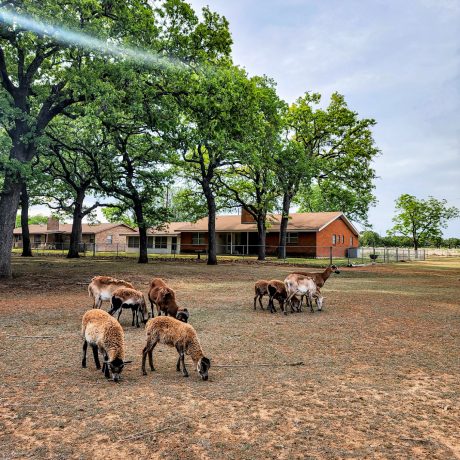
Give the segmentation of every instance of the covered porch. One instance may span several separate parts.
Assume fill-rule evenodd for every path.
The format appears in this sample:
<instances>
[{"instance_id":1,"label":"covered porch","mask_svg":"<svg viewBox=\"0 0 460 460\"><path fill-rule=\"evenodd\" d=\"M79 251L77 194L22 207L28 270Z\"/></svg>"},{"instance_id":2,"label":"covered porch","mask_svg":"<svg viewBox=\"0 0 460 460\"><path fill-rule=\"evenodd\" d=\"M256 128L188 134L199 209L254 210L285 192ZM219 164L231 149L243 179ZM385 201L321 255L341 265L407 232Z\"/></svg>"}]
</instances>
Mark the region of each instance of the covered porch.
<instances>
[{"instance_id":1,"label":"covered porch","mask_svg":"<svg viewBox=\"0 0 460 460\"><path fill-rule=\"evenodd\" d=\"M242 255L257 254L257 232L216 232L217 248L217 254Z\"/></svg>"}]
</instances>

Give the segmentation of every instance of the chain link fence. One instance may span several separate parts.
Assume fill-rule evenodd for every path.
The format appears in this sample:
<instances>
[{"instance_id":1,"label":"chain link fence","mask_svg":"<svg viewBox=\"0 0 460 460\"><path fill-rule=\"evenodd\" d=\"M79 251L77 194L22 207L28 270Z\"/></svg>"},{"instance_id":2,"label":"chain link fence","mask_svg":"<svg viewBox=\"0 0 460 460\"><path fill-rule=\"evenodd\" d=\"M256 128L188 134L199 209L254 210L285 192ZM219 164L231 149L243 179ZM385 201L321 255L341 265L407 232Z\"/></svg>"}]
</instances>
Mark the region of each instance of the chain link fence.
<instances>
[{"instance_id":1,"label":"chain link fence","mask_svg":"<svg viewBox=\"0 0 460 460\"><path fill-rule=\"evenodd\" d=\"M289 263L299 263L316 260L322 264L327 263L341 265L360 265L398 262L403 261L412 261L425 260L427 256L427 249L421 249L417 250L405 248L376 248L370 247L350 248L342 246L308 246L288 245L286 249L286 257L278 258L279 246L265 246L266 259ZM83 257L139 257L139 249L130 247L125 244L108 244L80 243L79 248L79 254ZM222 260L229 259L257 259L260 247L256 245L217 245L218 258ZM163 251L156 253L153 247L148 248L149 256L153 258L187 258L206 259L207 251L205 245L196 245L196 249L190 246L182 251L178 250L167 253ZM69 243L31 243L33 254L44 256L66 256L69 249ZM23 250L19 247L15 247L12 252L18 256Z\"/></svg>"}]
</instances>

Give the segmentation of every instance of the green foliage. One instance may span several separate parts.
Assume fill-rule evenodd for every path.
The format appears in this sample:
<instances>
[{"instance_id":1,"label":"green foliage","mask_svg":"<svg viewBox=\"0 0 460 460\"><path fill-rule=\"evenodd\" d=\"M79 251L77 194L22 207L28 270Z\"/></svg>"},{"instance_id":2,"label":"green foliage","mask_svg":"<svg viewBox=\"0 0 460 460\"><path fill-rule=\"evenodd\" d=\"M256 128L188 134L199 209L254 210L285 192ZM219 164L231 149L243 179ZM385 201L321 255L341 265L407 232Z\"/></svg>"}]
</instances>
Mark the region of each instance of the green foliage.
<instances>
[{"instance_id":1,"label":"green foliage","mask_svg":"<svg viewBox=\"0 0 460 460\"><path fill-rule=\"evenodd\" d=\"M305 172L301 179L293 178L293 187L301 184L301 191L296 201L304 211L327 211L338 210L346 212L348 216L355 220L366 222L368 209L377 202L373 194L375 173L371 163L379 151L374 144L371 128L376 124L373 119L360 119L357 113L349 109L342 94L334 93L327 108L323 109L318 108L322 96L316 93L307 93L290 106L286 119L287 128L302 150L307 162L298 167Z\"/></svg>"},{"instance_id":2,"label":"green foliage","mask_svg":"<svg viewBox=\"0 0 460 460\"><path fill-rule=\"evenodd\" d=\"M111 223L117 223L121 222L131 227L132 228L136 228L136 223L133 217L132 212L126 211L119 207L107 207L102 209L102 213L107 221Z\"/></svg>"},{"instance_id":3,"label":"green foliage","mask_svg":"<svg viewBox=\"0 0 460 460\"><path fill-rule=\"evenodd\" d=\"M460 213L459 209L455 207L448 207L445 199L440 200L430 197L426 200L418 199L414 195L402 194L396 201L396 209L397 215L393 218L394 226L388 232L389 235L401 235L411 239L414 248L416 249L430 240L435 240L442 237L442 229L446 227L449 220L460 217Z\"/></svg>"},{"instance_id":4,"label":"green foliage","mask_svg":"<svg viewBox=\"0 0 460 460\"><path fill-rule=\"evenodd\" d=\"M42 214L36 214L38 215L29 216L28 223L29 225L38 224L47 224L48 218L48 216L40 215ZM19 212L16 218L16 227L21 227L21 216Z\"/></svg>"}]
</instances>

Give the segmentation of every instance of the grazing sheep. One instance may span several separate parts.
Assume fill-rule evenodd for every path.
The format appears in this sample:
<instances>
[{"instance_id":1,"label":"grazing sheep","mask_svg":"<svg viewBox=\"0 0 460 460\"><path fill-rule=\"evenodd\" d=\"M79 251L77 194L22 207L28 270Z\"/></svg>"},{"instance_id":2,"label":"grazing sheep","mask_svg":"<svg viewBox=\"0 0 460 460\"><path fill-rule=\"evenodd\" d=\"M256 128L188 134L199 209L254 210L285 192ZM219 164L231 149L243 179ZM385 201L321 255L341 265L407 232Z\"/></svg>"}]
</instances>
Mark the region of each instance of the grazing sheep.
<instances>
[{"instance_id":1,"label":"grazing sheep","mask_svg":"<svg viewBox=\"0 0 460 460\"><path fill-rule=\"evenodd\" d=\"M326 268L324 272L317 273L299 272L292 272L295 274L302 275L311 278L315 281L317 287L322 288L329 277L332 273L341 274L336 265L331 265ZM307 304L312 310L312 304L309 304L309 300L307 295ZM321 310L317 301L318 310L321 311ZM301 299L302 301L305 296L302 296Z\"/></svg>"},{"instance_id":2,"label":"grazing sheep","mask_svg":"<svg viewBox=\"0 0 460 460\"><path fill-rule=\"evenodd\" d=\"M107 276L97 276L92 278L91 282L88 286L88 290L89 296L93 298L93 308L101 308L103 300L107 301L111 300L114 291L121 287L125 287L129 288L134 289L134 286L130 283L126 281Z\"/></svg>"},{"instance_id":3,"label":"grazing sheep","mask_svg":"<svg viewBox=\"0 0 460 460\"><path fill-rule=\"evenodd\" d=\"M153 350L157 343L162 343L172 347L175 347L179 354L179 358L175 369L180 373L182 364L182 371L185 378L189 375L185 366L185 354L190 355L198 372L203 380L208 380L208 371L211 364L209 359L204 356L202 349L195 330L191 325L178 321L177 319L165 316L150 319L147 323L146 328L147 341L143 350L142 365L142 371L143 375L147 375L145 367L147 354L149 358L149 363L151 371L155 370L153 363Z\"/></svg>"},{"instance_id":4,"label":"grazing sheep","mask_svg":"<svg viewBox=\"0 0 460 460\"><path fill-rule=\"evenodd\" d=\"M185 309L181 309L177 312L176 319L185 323L187 323L189 318L190 314L187 309L188 308L183 308Z\"/></svg>"},{"instance_id":5,"label":"grazing sheep","mask_svg":"<svg viewBox=\"0 0 460 460\"><path fill-rule=\"evenodd\" d=\"M280 309L284 311L284 304L287 298L287 294L286 289L284 282L277 280L269 280L267 287L269 295L269 308L271 313L276 312L276 308L274 306L274 300L278 301ZM300 311L300 301L294 296L293 301L297 311Z\"/></svg>"},{"instance_id":6,"label":"grazing sheep","mask_svg":"<svg viewBox=\"0 0 460 460\"><path fill-rule=\"evenodd\" d=\"M179 307L176 302L174 290L167 286L165 282L160 278L154 278L151 282L148 296L150 301L151 306L152 318L154 317L154 310L153 305L156 304L158 316L163 312L166 316L170 316L177 318L179 312L189 311ZM181 315L182 321L185 317L188 321L188 315L185 314Z\"/></svg>"},{"instance_id":7,"label":"grazing sheep","mask_svg":"<svg viewBox=\"0 0 460 460\"><path fill-rule=\"evenodd\" d=\"M268 291L268 281L266 280L259 280L255 283L254 290L255 288L254 306L254 310L256 310L256 300L258 299L261 309L264 310L263 304L262 303L262 299L264 296L269 294Z\"/></svg>"},{"instance_id":8,"label":"grazing sheep","mask_svg":"<svg viewBox=\"0 0 460 460\"><path fill-rule=\"evenodd\" d=\"M289 303L291 307L291 311L294 311L292 300L295 296L302 296L306 295L310 305L311 310L313 313L312 301L313 297L317 300L318 310L321 311L323 298L315 282L312 278L303 275L295 274L289 274L284 281L286 288L287 296L284 308L284 314L287 315L286 304Z\"/></svg>"},{"instance_id":9,"label":"grazing sheep","mask_svg":"<svg viewBox=\"0 0 460 460\"><path fill-rule=\"evenodd\" d=\"M86 368L86 352L89 343L92 347L95 364L97 369L101 369L98 353L100 350L104 359L102 370L106 378L112 378L115 382L119 381L124 365L132 361L124 361L125 351L124 333L120 324L111 316L107 312L98 309L88 311L83 315L81 332L84 339L83 348L82 368Z\"/></svg>"},{"instance_id":10,"label":"grazing sheep","mask_svg":"<svg viewBox=\"0 0 460 460\"><path fill-rule=\"evenodd\" d=\"M139 315L142 315L142 322L144 325L147 321L144 317L148 315L145 299L142 292L130 288L122 287L113 292L112 298L112 304L111 309L108 313L112 316L118 309L119 311L117 319L119 321L123 308L130 308L132 311L132 325L133 327L136 318L136 326L140 328L139 321Z\"/></svg>"}]
</instances>

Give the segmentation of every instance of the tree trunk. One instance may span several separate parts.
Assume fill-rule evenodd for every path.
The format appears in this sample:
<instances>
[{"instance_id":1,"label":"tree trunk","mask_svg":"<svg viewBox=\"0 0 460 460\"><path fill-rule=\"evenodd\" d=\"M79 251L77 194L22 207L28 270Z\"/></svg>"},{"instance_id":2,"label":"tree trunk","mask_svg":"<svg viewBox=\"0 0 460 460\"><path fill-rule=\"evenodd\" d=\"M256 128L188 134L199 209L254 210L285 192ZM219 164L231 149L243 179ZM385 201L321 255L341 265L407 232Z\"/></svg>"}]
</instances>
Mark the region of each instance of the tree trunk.
<instances>
[{"instance_id":1,"label":"tree trunk","mask_svg":"<svg viewBox=\"0 0 460 460\"><path fill-rule=\"evenodd\" d=\"M147 226L145 222L144 223L142 204L138 201L134 206L135 215L136 215L137 224L139 228L140 243L139 246L139 256L138 263L143 264L148 263L147 240Z\"/></svg>"},{"instance_id":2,"label":"tree trunk","mask_svg":"<svg viewBox=\"0 0 460 460\"><path fill-rule=\"evenodd\" d=\"M21 217L22 239L23 244L22 251L22 257L32 257L32 254L30 238L28 219L29 215L28 213L29 209L29 198L26 181L24 181L22 185L21 192L20 200L21 210Z\"/></svg>"},{"instance_id":3,"label":"tree trunk","mask_svg":"<svg viewBox=\"0 0 460 460\"><path fill-rule=\"evenodd\" d=\"M80 247L82 240L82 222L83 214L82 209L83 207L84 195L79 194L76 199L73 214L72 229L70 239L69 252L68 250L67 258L79 258Z\"/></svg>"},{"instance_id":4,"label":"tree trunk","mask_svg":"<svg viewBox=\"0 0 460 460\"><path fill-rule=\"evenodd\" d=\"M13 233L15 226L17 210L19 206L22 182L19 178L13 178L7 174L4 181L3 189L0 195L0 278L9 278L12 276L11 263L11 258L13 243Z\"/></svg>"},{"instance_id":5,"label":"tree trunk","mask_svg":"<svg viewBox=\"0 0 460 460\"><path fill-rule=\"evenodd\" d=\"M289 192L285 192L283 196L282 218L280 224L280 236L278 254L278 259L286 259L286 249L287 229L289 218L289 212L291 201L291 195Z\"/></svg>"},{"instance_id":6,"label":"tree trunk","mask_svg":"<svg viewBox=\"0 0 460 460\"><path fill-rule=\"evenodd\" d=\"M204 193L206 198L208 210L208 244L207 265L217 265L217 255L216 232L216 207L215 198L210 187L209 183L202 184Z\"/></svg>"},{"instance_id":7,"label":"tree trunk","mask_svg":"<svg viewBox=\"0 0 460 460\"><path fill-rule=\"evenodd\" d=\"M257 218L258 243L258 260L265 260L266 254L266 232L265 215L259 215Z\"/></svg>"}]
</instances>

